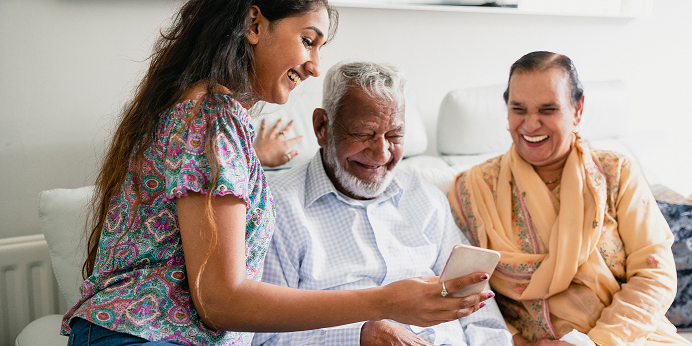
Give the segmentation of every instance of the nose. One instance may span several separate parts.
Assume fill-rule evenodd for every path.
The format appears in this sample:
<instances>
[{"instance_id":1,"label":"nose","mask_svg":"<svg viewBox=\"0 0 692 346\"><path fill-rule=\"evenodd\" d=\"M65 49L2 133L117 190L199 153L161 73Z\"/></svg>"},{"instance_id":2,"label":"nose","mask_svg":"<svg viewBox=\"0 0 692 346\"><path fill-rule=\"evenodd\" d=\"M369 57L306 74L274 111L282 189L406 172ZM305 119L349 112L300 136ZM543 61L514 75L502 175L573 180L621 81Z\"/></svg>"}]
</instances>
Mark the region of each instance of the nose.
<instances>
[{"instance_id":1,"label":"nose","mask_svg":"<svg viewBox=\"0 0 692 346\"><path fill-rule=\"evenodd\" d=\"M319 51L315 50L313 54L311 54L311 59L305 63L305 68L309 75L315 77L319 77L321 73L320 64L320 58Z\"/></svg>"},{"instance_id":2,"label":"nose","mask_svg":"<svg viewBox=\"0 0 692 346\"><path fill-rule=\"evenodd\" d=\"M528 114L524 120L523 124L523 128L529 133L530 133L539 129L542 125L540 118L538 114L534 112L532 112Z\"/></svg>"},{"instance_id":3,"label":"nose","mask_svg":"<svg viewBox=\"0 0 692 346\"><path fill-rule=\"evenodd\" d=\"M390 150L390 144L387 140L384 135L379 135L381 136L376 136L369 141L368 150L365 151L367 158L378 164L383 165L389 162L391 158L392 154Z\"/></svg>"}]
</instances>

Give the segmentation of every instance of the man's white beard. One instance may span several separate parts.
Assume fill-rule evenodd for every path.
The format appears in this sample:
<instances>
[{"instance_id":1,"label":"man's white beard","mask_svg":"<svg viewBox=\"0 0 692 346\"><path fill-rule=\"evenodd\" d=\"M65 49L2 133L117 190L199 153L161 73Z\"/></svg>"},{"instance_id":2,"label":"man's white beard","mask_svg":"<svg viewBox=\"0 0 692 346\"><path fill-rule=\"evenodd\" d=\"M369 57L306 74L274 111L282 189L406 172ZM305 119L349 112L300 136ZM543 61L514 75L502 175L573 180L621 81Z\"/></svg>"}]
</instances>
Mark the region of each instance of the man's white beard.
<instances>
[{"instance_id":1,"label":"man's white beard","mask_svg":"<svg viewBox=\"0 0 692 346\"><path fill-rule=\"evenodd\" d=\"M340 165L336 157L336 145L333 140L334 136L330 136L327 147L327 164L333 169L335 177L341 186L353 195L359 197L369 199L376 197L383 193L393 180L393 173L394 169L390 170L386 170L384 177L378 179L374 182L366 182L361 180L353 175Z\"/></svg>"}]
</instances>

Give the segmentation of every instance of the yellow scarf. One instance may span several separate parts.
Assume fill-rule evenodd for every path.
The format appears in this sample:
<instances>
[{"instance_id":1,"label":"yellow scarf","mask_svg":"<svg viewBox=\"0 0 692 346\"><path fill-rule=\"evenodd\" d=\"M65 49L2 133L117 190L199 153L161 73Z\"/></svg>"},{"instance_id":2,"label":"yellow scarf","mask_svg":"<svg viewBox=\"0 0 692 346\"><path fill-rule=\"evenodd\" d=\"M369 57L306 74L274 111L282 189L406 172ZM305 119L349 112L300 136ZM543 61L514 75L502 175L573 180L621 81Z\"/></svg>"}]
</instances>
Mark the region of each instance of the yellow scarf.
<instances>
[{"instance_id":1,"label":"yellow scarf","mask_svg":"<svg viewBox=\"0 0 692 346\"><path fill-rule=\"evenodd\" d=\"M513 146L507 154L502 157L496 187L497 203L491 190L483 178L483 171L477 166L471 169L466 176L470 209L475 215L475 240L478 246L499 251L502 255L500 263L491 279L492 288L502 295L514 301L521 301L525 310L517 313L531 315L532 326L523 326L522 333L536 339L545 338L558 339L563 332L559 325L552 326L551 315L559 314L559 320L565 319L564 328L568 333L573 327L586 333L597 319L603 307L609 305L614 294L620 290L619 284L600 255L597 248L606 207L606 182L603 174L586 146L577 137L572 140L571 150L562 172L560 198L559 203L531 165L520 157ZM519 231L527 232L531 240L528 253L522 251L517 245L514 227L515 223L524 229ZM579 294L559 294L567 291L571 285ZM581 283L591 290L584 290L572 282ZM456 195L457 208L462 203L461 196ZM549 309L557 304L560 309ZM601 308L593 310L594 303ZM588 317L584 320L584 311Z\"/></svg>"}]
</instances>

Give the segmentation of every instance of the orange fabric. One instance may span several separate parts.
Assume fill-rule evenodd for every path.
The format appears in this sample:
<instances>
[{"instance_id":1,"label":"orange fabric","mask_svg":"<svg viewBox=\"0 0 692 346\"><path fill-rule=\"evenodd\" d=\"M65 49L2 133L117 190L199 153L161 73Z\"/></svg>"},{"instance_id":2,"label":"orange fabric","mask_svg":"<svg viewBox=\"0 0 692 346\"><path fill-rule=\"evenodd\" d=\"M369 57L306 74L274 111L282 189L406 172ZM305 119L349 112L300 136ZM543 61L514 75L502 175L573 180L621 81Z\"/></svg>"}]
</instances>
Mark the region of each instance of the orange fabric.
<instances>
[{"instance_id":1,"label":"orange fabric","mask_svg":"<svg viewBox=\"0 0 692 346\"><path fill-rule=\"evenodd\" d=\"M545 338L557 339L574 328L607 345L642 345L655 334L668 335L670 330L657 332L659 324L666 327L669 323L663 316L675 296L676 275L671 246L673 237L645 182L627 159L617 154L591 150L575 136L562 176L558 200L542 181L531 165L524 161L512 146L507 154L487 162L459 175L450 189L449 199L460 226L476 245L500 251L502 258L490 281L492 288L499 293L498 300L507 320L529 340Z\"/></svg>"}]
</instances>

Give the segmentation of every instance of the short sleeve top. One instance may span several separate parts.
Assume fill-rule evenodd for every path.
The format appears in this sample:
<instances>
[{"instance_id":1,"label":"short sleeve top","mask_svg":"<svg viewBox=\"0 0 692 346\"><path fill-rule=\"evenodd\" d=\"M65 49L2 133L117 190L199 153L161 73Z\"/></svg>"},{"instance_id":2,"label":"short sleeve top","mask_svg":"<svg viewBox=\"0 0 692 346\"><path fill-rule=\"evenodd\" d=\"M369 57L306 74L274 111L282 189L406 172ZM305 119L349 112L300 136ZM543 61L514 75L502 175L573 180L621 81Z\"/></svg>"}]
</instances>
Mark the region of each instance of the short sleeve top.
<instances>
[{"instance_id":1,"label":"short sleeve top","mask_svg":"<svg viewBox=\"0 0 692 346\"><path fill-rule=\"evenodd\" d=\"M252 333L222 332L211 329L203 324L191 300L179 227L175 198L185 196L191 191L220 196L231 194L243 199L247 205L245 238L246 278L260 282L265 253L274 229L275 217L274 204L260 163L252 145L255 134L246 110L228 95L200 94L196 99L177 104L161 114L154 144L144 151L143 161L130 160L126 179L120 191L112 198L100 239L94 271L81 286L81 299L63 318L62 334L69 334L71 319L78 317L108 329L135 335L152 341L169 340L191 345L250 345ZM213 187L214 175L219 175Z\"/></svg>"}]
</instances>

